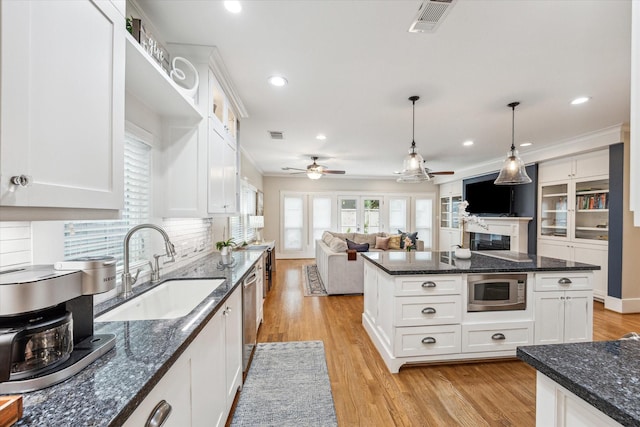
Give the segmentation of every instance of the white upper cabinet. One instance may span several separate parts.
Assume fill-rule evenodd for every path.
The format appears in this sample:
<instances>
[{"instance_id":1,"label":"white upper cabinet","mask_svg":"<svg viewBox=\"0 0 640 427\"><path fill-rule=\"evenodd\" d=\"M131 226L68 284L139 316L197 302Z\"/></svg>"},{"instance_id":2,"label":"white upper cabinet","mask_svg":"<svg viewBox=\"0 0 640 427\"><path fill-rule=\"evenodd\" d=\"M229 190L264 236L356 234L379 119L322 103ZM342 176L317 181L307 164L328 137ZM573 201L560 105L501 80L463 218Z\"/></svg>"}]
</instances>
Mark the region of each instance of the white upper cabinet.
<instances>
[{"instance_id":1,"label":"white upper cabinet","mask_svg":"<svg viewBox=\"0 0 640 427\"><path fill-rule=\"evenodd\" d=\"M237 134L238 124L236 115L234 112L229 99L225 94L219 83L210 69L208 74L209 88L209 97L208 114L212 121L213 127L219 134L228 139L231 144L235 145L237 138Z\"/></svg>"},{"instance_id":2,"label":"white upper cabinet","mask_svg":"<svg viewBox=\"0 0 640 427\"><path fill-rule=\"evenodd\" d=\"M539 182L545 183L550 182L591 177L604 175L608 177L609 169L609 165L608 150L601 150L583 154L577 156L539 163Z\"/></svg>"},{"instance_id":3,"label":"white upper cabinet","mask_svg":"<svg viewBox=\"0 0 640 427\"><path fill-rule=\"evenodd\" d=\"M0 206L108 209L113 210L123 208L123 173L125 34L124 18L112 2L83 0L66 2L42 1L3 1L0 5L1 122L0 141Z\"/></svg>"},{"instance_id":4,"label":"white upper cabinet","mask_svg":"<svg viewBox=\"0 0 640 427\"><path fill-rule=\"evenodd\" d=\"M172 119L166 120L163 131L163 149L159 175L162 183L156 187L158 190L157 197L162 200L160 215L167 217L207 217L214 214L231 215L236 213L238 208L239 171L238 143L235 137L237 122L229 101L214 77L209 64L213 47L180 45L174 44L172 48L172 55L184 57L193 64L198 73L200 82L194 102L194 108L208 118L194 123L186 116L171 115ZM225 127L223 120L232 123L232 127Z\"/></svg>"}]
</instances>

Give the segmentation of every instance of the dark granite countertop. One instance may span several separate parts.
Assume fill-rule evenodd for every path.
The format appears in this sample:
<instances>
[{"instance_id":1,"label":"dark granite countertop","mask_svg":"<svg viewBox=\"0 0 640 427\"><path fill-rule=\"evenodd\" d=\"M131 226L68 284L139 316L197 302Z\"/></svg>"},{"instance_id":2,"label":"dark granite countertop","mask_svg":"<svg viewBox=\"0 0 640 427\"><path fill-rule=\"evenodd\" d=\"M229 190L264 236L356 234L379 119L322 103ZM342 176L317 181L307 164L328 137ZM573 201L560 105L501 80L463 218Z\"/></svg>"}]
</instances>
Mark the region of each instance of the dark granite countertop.
<instances>
[{"instance_id":1,"label":"dark granite countertop","mask_svg":"<svg viewBox=\"0 0 640 427\"><path fill-rule=\"evenodd\" d=\"M456 259L452 252L420 251L407 252L403 251L384 252L365 252L360 254L366 260L372 263L390 275L404 275L468 273L517 272L573 271L581 271L600 270L599 266L547 257L530 255L507 251L488 251L472 252L471 259Z\"/></svg>"},{"instance_id":2,"label":"dark granite countertop","mask_svg":"<svg viewBox=\"0 0 640 427\"><path fill-rule=\"evenodd\" d=\"M640 406L637 401L640 394L640 341L631 340L610 341L530 346L518 347L517 354L519 358L613 419L626 426L640 426Z\"/></svg>"},{"instance_id":3,"label":"dark granite countertop","mask_svg":"<svg viewBox=\"0 0 640 427\"><path fill-rule=\"evenodd\" d=\"M163 275L162 280L201 278L223 278L227 280L199 304L189 315L178 319L95 323L95 334L112 333L116 335L116 347L76 375L61 383L48 388L23 394L24 414L16 426L114 426L121 425L178 358L241 282L243 277L263 254L259 251L233 252L235 262L232 267L221 268L219 253L214 253L201 258L173 272ZM96 316L125 301L121 296L95 306ZM156 286L147 283L134 287L134 297Z\"/></svg>"}]
</instances>

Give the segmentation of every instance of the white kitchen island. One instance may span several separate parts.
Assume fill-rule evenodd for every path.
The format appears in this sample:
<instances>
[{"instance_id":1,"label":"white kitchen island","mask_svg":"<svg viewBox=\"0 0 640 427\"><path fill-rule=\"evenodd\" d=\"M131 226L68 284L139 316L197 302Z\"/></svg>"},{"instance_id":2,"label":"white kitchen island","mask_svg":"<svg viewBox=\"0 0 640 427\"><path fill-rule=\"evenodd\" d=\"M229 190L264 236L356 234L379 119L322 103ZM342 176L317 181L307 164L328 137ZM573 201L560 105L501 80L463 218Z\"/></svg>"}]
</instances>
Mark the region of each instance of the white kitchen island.
<instances>
[{"instance_id":1,"label":"white kitchen island","mask_svg":"<svg viewBox=\"0 0 640 427\"><path fill-rule=\"evenodd\" d=\"M364 254L364 311L362 317L364 327L389 370L396 374L404 364L420 364L504 358L515 358L517 346L537 344L591 341L592 337L592 294L591 277L597 266L532 255L505 253L505 257L474 252L469 260L458 260L449 252L377 252ZM467 312L469 276L478 273L505 274L526 273L526 307L522 310Z\"/></svg>"}]
</instances>

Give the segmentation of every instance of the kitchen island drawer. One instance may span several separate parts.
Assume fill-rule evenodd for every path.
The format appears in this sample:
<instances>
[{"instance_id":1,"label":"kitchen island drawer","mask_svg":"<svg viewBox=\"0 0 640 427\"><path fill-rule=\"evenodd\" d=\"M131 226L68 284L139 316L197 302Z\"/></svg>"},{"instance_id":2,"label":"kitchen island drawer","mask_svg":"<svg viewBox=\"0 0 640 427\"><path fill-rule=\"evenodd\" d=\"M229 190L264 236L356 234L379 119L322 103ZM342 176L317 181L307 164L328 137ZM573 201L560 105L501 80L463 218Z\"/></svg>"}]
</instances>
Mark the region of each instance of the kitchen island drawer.
<instances>
[{"instance_id":1,"label":"kitchen island drawer","mask_svg":"<svg viewBox=\"0 0 640 427\"><path fill-rule=\"evenodd\" d=\"M407 298L395 298L395 326L425 326L461 323L461 295L447 295L445 296L434 296Z\"/></svg>"},{"instance_id":2,"label":"kitchen island drawer","mask_svg":"<svg viewBox=\"0 0 640 427\"><path fill-rule=\"evenodd\" d=\"M462 325L462 353L512 350L515 351L517 346L530 345L534 344L534 333L533 322L529 321L518 322L478 324L468 324Z\"/></svg>"},{"instance_id":3,"label":"kitchen island drawer","mask_svg":"<svg viewBox=\"0 0 640 427\"><path fill-rule=\"evenodd\" d=\"M460 337L461 333L460 325L442 325L444 326L412 327L396 328L395 332L394 349L394 353L395 357L424 356L459 353L461 348L461 341Z\"/></svg>"},{"instance_id":4,"label":"kitchen island drawer","mask_svg":"<svg viewBox=\"0 0 640 427\"><path fill-rule=\"evenodd\" d=\"M536 273L534 289L536 291L578 290L591 290L593 286L592 281L593 271L585 271L583 272L546 273Z\"/></svg>"},{"instance_id":5,"label":"kitchen island drawer","mask_svg":"<svg viewBox=\"0 0 640 427\"><path fill-rule=\"evenodd\" d=\"M423 276L408 276L396 278L395 283L395 296L413 296L436 295L453 295L461 293L462 285L462 275L425 275Z\"/></svg>"}]
</instances>

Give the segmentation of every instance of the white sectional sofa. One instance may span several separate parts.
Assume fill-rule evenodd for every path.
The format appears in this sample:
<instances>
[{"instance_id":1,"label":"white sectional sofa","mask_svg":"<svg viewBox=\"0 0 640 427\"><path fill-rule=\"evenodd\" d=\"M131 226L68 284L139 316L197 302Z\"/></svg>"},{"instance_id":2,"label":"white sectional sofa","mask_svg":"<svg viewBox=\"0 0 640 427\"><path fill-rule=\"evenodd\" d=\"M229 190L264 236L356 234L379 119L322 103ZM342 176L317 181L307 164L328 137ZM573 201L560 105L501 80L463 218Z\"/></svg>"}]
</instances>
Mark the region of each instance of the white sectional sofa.
<instances>
[{"instance_id":1,"label":"white sectional sofa","mask_svg":"<svg viewBox=\"0 0 640 427\"><path fill-rule=\"evenodd\" d=\"M329 295L334 294L363 294L364 280L363 275L364 269L362 255L357 252L355 260L348 260L348 255L346 251L346 238L356 243L369 243L370 247L369 251L382 251L382 249L375 249L375 236L388 237L387 233L364 234L356 233L345 233L325 232L322 239L316 240L316 260L318 272ZM424 250L424 241L417 239L415 248L419 251ZM406 249L387 249L391 251L404 250ZM343 240L342 244L335 239Z\"/></svg>"}]
</instances>

